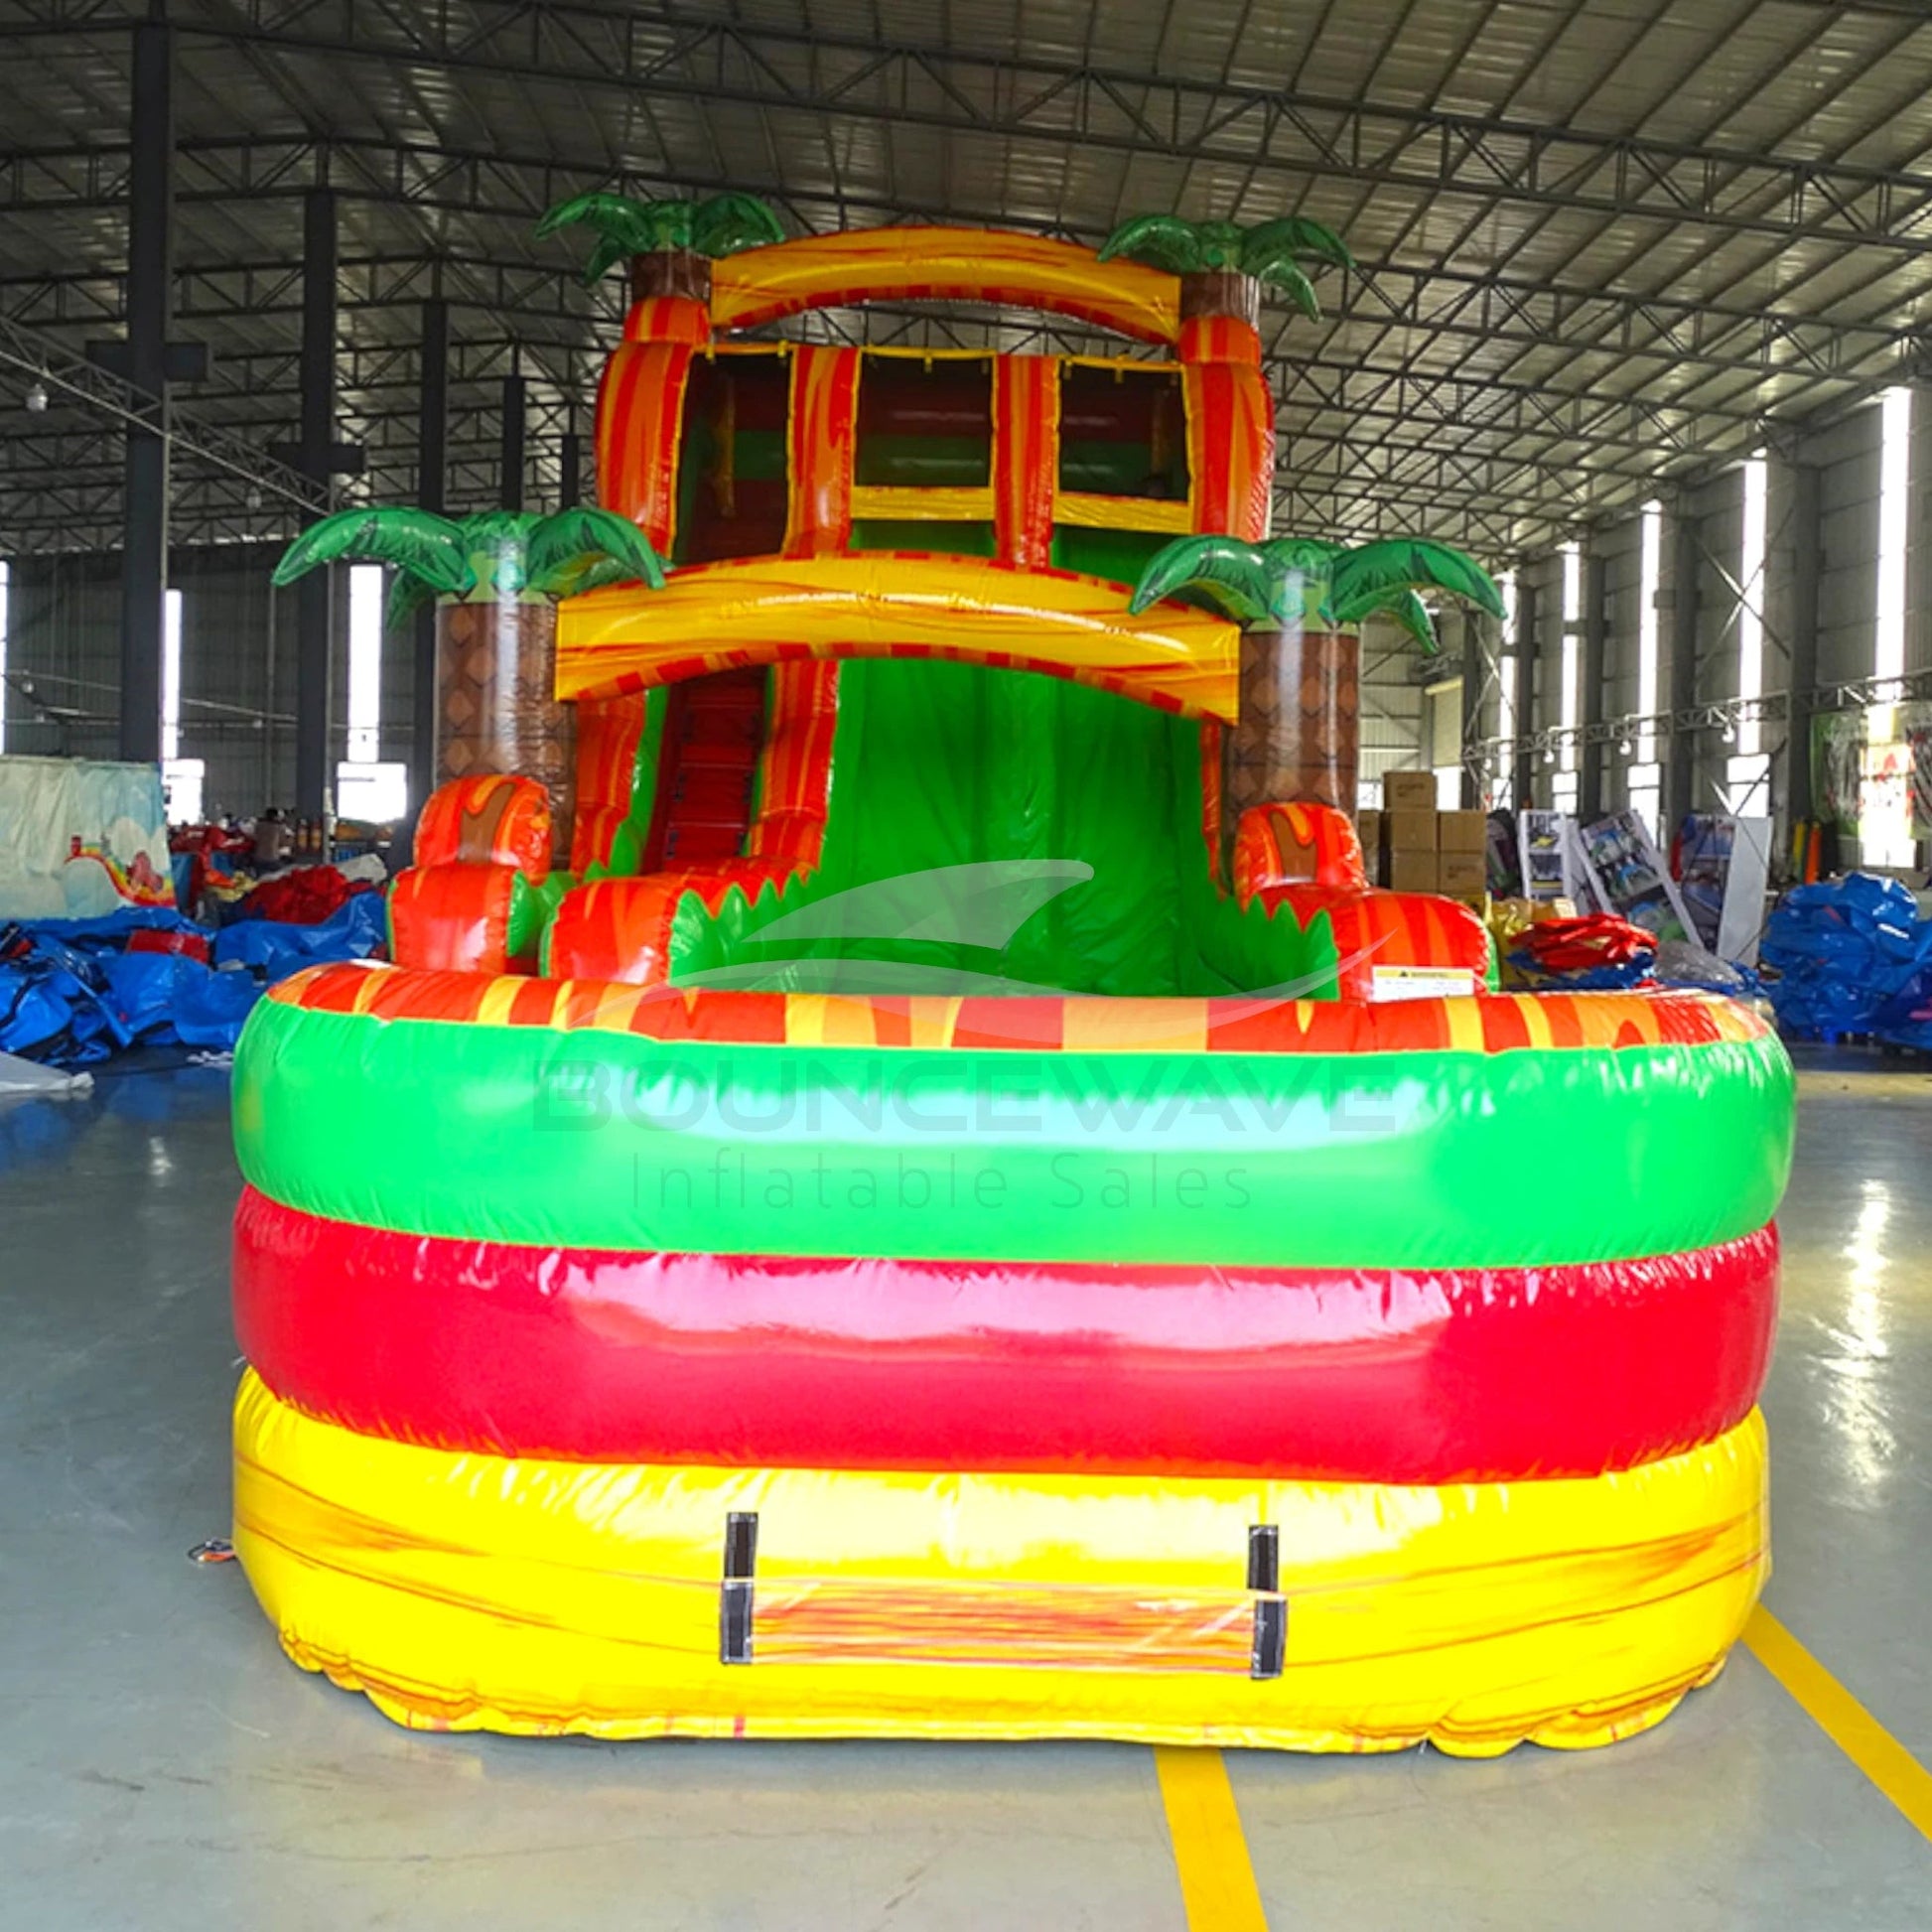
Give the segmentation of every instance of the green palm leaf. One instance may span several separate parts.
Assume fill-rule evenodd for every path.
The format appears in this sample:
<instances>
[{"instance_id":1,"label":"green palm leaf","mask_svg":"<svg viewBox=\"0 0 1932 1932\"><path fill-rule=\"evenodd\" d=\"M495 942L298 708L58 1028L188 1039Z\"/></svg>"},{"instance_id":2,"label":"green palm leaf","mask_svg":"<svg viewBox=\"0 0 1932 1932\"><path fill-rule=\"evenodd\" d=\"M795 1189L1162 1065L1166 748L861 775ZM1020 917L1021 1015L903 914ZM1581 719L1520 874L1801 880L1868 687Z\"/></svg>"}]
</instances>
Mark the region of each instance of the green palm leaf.
<instances>
[{"instance_id":1,"label":"green palm leaf","mask_svg":"<svg viewBox=\"0 0 1932 1932\"><path fill-rule=\"evenodd\" d=\"M1244 624L1287 621L1282 605L1286 581L1259 546L1227 536L1202 535L1178 538L1166 545L1149 560L1130 599L1129 610L1138 615L1160 600L1186 591L1233 621Z\"/></svg>"},{"instance_id":2,"label":"green palm leaf","mask_svg":"<svg viewBox=\"0 0 1932 1932\"><path fill-rule=\"evenodd\" d=\"M586 263L582 278L587 286L596 284L614 267L627 260L638 251L621 235L607 232L598 239Z\"/></svg>"},{"instance_id":3,"label":"green palm leaf","mask_svg":"<svg viewBox=\"0 0 1932 1932\"><path fill-rule=\"evenodd\" d=\"M547 594L564 594L590 587L586 580L594 570L600 583L637 579L656 589L664 585L663 563L637 524L614 512L594 507L573 507L542 518L530 535L526 555L529 587Z\"/></svg>"},{"instance_id":4,"label":"green palm leaf","mask_svg":"<svg viewBox=\"0 0 1932 1932\"><path fill-rule=\"evenodd\" d=\"M425 605L433 602L439 594L419 579L404 571L397 571L392 576L385 604L384 621L386 628L399 629Z\"/></svg>"},{"instance_id":5,"label":"green palm leaf","mask_svg":"<svg viewBox=\"0 0 1932 1932\"><path fill-rule=\"evenodd\" d=\"M1390 609L1400 593L1429 587L1455 596L1500 619L1503 614L1502 597L1491 579L1474 560L1452 547L1423 539L1386 539L1348 551L1335 565L1330 603L1337 622L1355 623L1375 610ZM1391 612L1412 630L1399 612Z\"/></svg>"},{"instance_id":6,"label":"green palm leaf","mask_svg":"<svg viewBox=\"0 0 1932 1932\"><path fill-rule=\"evenodd\" d=\"M751 247L781 242L785 236L776 216L766 203L746 194L729 193L711 197L698 205L692 222L692 247L698 252L715 260Z\"/></svg>"},{"instance_id":7,"label":"green palm leaf","mask_svg":"<svg viewBox=\"0 0 1932 1932\"><path fill-rule=\"evenodd\" d=\"M1200 231L1195 224L1177 216L1157 214L1137 217L1117 226L1107 237L1098 251L1098 260L1107 261L1122 256L1176 274L1196 273L1207 267Z\"/></svg>"},{"instance_id":8,"label":"green palm leaf","mask_svg":"<svg viewBox=\"0 0 1932 1932\"><path fill-rule=\"evenodd\" d=\"M617 584L640 581L651 582L630 565L620 563L608 557L587 557L579 558L552 575L548 587L548 594L561 598L578 596Z\"/></svg>"},{"instance_id":9,"label":"green palm leaf","mask_svg":"<svg viewBox=\"0 0 1932 1932\"><path fill-rule=\"evenodd\" d=\"M643 201L604 191L592 191L551 207L538 221L536 232L540 239L578 222L593 226L600 238L587 266L585 280L594 282L614 264L634 255L690 247L695 207L688 201Z\"/></svg>"},{"instance_id":10,"label":"green palm leaf","mask_svg":"<svg viewBox=\"0 0 1932 1932\"><path fill-rule=\"evenodd\" d=\"M470 565L474 592L480 597L505 601L516 600L525 589L529 579L528 554L530 540L541 519L536 512L499 508L473 513L461 520L460 535Z\"/></svg>"},{"instance_id":11,"label":"green palm leaf","mask_svg":"<svg viewBox=\"0 0 1932 1932\"><path fill-rule=\"evenodd\" d=\"M1283 292L1308 319L1318 321L1321 315L1319 302L1312 284L1289 255L1283 254L1246 269L1260 282ZM1248 259L1244 254L1244 267Z\"/></svg>"},{"instance_id":12,"label":"green palm leaf","mask_svg":"<svg viewBox=\"0 0 1932 1932\"><path fill-rule=\"evenodd\" d=\"M391 565L420 582L432 594L462 594L475 587L459 526L443 516L411 507L359 507L339 511L316 522L293 543L275 568L272 582L284 587L315 567L350 559Z\"/></svg>"},{"instance_id":13,"label":"green palm leaf","mask_svg":"<svg viewBox=\"0 0 1932 1932\"><path fill-rule=\"evenodd\" d=\"M1345 546L1329 540L1288 536L1271 540L1262 546L1265 557L1277 571L1294 571L1309 577L1329 575L1336 559L1345 554Z\"/></svg>"},{"instance_id":14,"label":"green palm leaf","mask_svg":"<svg viewBox=\"0 0 1932 1932\"><path fill-rule=\"evenodd\" d=\"M541 239L566 226L581 222L591 223L602 233L636 231L641 205L632 198L604 191L592 191L554 205L543 213L536 224L535 233Z\"/></svg>"},{"instance_id":15,"label":"green palm leaf","mask_svg":"<svg viewBox=\"0 0 1932 1932\"><path fill-rule=\"evenodd\" d=\"M1284 256L1292 260L1311 258L1344 268L1354 267L1353 257L1337 233L1322 224L1303 217L1283 217L1261 223L1247 231L1242 243L1242 266L1248 273L1260 275L1264 264Z\"/></svg>"},{"instance_id":16,"label":"green palm leaf","mask_svg":"<svg viewBox=\"0 0 1932 1932\"><path fill-rule=\"evenodd\" d=\"M1426 655L1434 655L1440 650L1440 643L1431 615L1418 594L1411 589L1395 593L1380 609L1398 624L1421 648Z\"/></svg>"}]
</instances>

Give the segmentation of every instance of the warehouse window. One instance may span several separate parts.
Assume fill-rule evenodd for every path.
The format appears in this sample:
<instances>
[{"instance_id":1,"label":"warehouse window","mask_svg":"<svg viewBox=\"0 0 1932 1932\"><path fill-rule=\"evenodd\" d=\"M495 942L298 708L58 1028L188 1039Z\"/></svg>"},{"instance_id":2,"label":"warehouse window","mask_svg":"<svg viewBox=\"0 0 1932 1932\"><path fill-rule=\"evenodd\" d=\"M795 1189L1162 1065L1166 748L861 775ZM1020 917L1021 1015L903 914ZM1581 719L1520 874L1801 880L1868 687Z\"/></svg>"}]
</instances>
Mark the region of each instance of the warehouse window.
<instances>
[{"instance_id":1,"label":"warehouse window","mask_svg":"<svg viewBox=\"0 0 1932 1932\"><path fill-rule=\"evenodd\" d=\"M1743 466L1742 522L1739 568L1740 603L1738 630L1738 697L1751 703L1761 696L1763 668L1763 627L1762 621L1769 464L1758 454ZM1739 721L1739 755L1752 755L1760 751L1761 727L1755 716Z\"/></svg>"},{"instance_id":2,"label":"warehouse window","mask_svg":"<svg viewBox=\"0 0 1932 1932\"><path fill-rule=\"evenodd\" d=\"M348 571L347 762L370 763L379 757L379 741L384 570L380 565L357 565Z\"/></svg>"},{"instance_id":3,"label":"warehouse window","mask_svg":"<svg viewBox=\"0 0 1932 1932\"><path fill-rule=\"evenodd\" d=\"M991 483L993 360L950 357L926 359L878 353L865 359L859 389L854 483L858 485L906 488L983 487Z\"/></svg>"},{"instance_id":4,"label":"warehouse window","mask_svg":"<svg viewBox=\"0 0 1932 1932\"><path fill-rule=\"evenodd\" d=\"M1881 678L1900 676L1904 667L1904 641L1909 467L1912 401L1910 388L1894 387L1884 393L1881 409L1881 448L1874 674Z\"/></svg>"},{"instance_id":5,"label":"warehouse window","mask_svg":"<svg viewBox=\"0 0 1932 1932\"><path fill-rule=\"evenodd\" d=\"M1637 692L1636 709L1641 719L1633 744L1635 759L1627 772L1627 801L1655 834L1661 806L1661 775L1654 718L1659 706L1660 639L1657 602L1661 587L1662 506L1653 500L1643 505L1640 523Z\"/></svg>"},{"instance_id":6,"label":"warehouse window","mask_svg":"<svg viewBox=\"0 0 1932 1932\"><path fill-rule=\"evenodd\" d=\"M1497 770L1492 777L1492 797L1498 810L1513 808L1515 760L1511 744L1518 731L1516 696L1518 600L1515 572L1505 572L1496 581L1503 605L1498 665L1499 693L1497 735L1502 744Z\"/></svg>"},{"instance_id":7,"label":"warehouse window","mask_svg":"<svg viewBox=\"0 0 1932 1932\"><path fill-rule=\"evenodd\" d=\"M1062 365L1058 485L1063 492L1185 502L1190 490L1185 415L1179 371L1163 369L1143 370L1068 362Z\"/></svg>"},{"instance_id":8,"label":"warehouse window","mask_svg":"<svg viewBox=\"0 0 1932 1932\"><path fill-rule=\"evenodd\" d=\"M1552 782L1554 808L1574 814L1579 800L1578 742L1574 733L1578 722L1581 673L1582 564L1580 547L1573 542L1563 546L1563 606L1559 726L1564 734L1561 745L1559 768Z\"/></svg>"},{"instance_id":9,"label":"warehouse window","mask_svg":"<svg viewBox=\"0 0 1932 1932\"><path fill-rule=\"evenodd\" d=\"M1637 709L1646 722L1637 734L1636 754L1639 763L1649 764L1657 759L1656 732L1651 722L1659 706L1660 639L1657 603L1661 589L1662 506L1654 500L1643 505L1640 529L1640 575L1638 628L1638 676Z\"/></svg>"},{"instance_id":10,"label":"warehouse window","mask_svg":"<svg viewBox=\"0 0 1932 1932\"><path fill-rule=\"evenodd\" d=\"M791 371L789 355L775 347L704 355L693 360L685 392L677 479L678 500L674 540L675 561L693 563L777 555L784 546L789 511L789 432Z\"/></svg>"},{"instance_id":11,"label":"warehouse window","mask_svg":"<svg viewBox=\"0 0 1932 1932\"><path fill-rule=\"evenodd\" d=\"M163 645L162 714L162 775L167 811L171 823L200 823L204 816L205 759L183 758L180 753L182 697L183 594L177 589L165 593Z\"/></svg>"},{"instance_id":12,"label":"warehouse window","mask_svg":"<svg viewBox=\"0 0 1932 1932\"><path fill-rule=\"evenodd\" d=\"M1876 603L1873 671L1880 678L1898 678L1904 670L1908 502L1913 396L1907 387L1893 387L1882 398ZM1865 770L1861 789L1860 830L1862 857L1868 864L1901 868L1912 866L1916 856L1907 783L1898 774L1905 769L1892 706L1875 706L1868 715Z\"/></svg>"},{"instance_id":13,"label":"warehouse window","mask_svg":"<svg viewBox=\"0 0 1932 1932\"><path fill-rule=\"evenodd\" d=\"M346 757L337 770L337 810L340 815L382 825L405 817L408 806L407 766L399 761L380 761L384 572L380 565L357 565L348 572L347 725Z\"/></svg>"},{"instance_id":14,"label":"warehouse window","mask_svg":"<svg viewBox=\"0 0 1932 1932\"><path fill-rule=\"evenodd\" d=\"M1742 519L1738 579L1739 588L1737 696L1748 705L1761 697L1763 674L1763 624L1768 487L1768 465L1760 452L1742 467ZM1763 813L1769 810L1769 757L1762 752L1760 723L1755 716L1744 716L1736 723L1735 751L1726 759L1725 808L1733 814Z\"/></svg>"}]
</instances>

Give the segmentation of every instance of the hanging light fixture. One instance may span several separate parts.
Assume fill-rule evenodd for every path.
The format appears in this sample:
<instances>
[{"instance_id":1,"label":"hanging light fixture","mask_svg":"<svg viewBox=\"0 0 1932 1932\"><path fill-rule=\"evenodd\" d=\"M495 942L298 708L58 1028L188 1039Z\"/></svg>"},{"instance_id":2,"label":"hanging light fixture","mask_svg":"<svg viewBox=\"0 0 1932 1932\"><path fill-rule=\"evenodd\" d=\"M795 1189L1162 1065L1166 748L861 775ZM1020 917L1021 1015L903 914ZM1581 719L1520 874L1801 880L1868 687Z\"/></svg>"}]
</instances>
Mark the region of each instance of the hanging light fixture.
<instances>
[{"instance_id":1,"label":"hanging light fixture","mask_svg":"<svg viewBox=\"0 0 1932 1932\"><path fill-rule=\"evenodd\" d=\"M24 394L24 407L29 413L42 414L48 410L50 402L49 392L44 382L37 378Z\"/></svg>"}]
</instances>

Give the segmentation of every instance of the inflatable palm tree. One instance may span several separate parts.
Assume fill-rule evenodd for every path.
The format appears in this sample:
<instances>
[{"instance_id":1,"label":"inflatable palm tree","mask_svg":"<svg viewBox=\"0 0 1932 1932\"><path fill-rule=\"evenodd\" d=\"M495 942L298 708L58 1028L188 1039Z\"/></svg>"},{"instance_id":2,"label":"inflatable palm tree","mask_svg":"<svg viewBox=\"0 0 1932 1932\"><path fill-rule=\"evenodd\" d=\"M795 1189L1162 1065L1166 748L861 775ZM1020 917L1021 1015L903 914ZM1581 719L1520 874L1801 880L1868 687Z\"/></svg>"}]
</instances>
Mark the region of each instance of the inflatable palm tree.
<instances>
[{"instance_id":1,"label":"inflatable palm tree","mask_svg":"<svg viewBox=\"0 0 1932 1932\"><path fill-rule=\"evenodd\" d=\"M1452 596L1500 619L1504 610L1497 587L1475 561L1449 546L1419 539L1385 539L1353 548L1322 540L1288 537L1258 544L1212 534L1175 539L1149 560L1129 604L1137 614L1161 598L1177 596L1207 605L1242 625L1237 722L1228 742L1225 792L1229 834L1241 812L1257 804L1311 800L1354 811L1359 738L1359 624L1372 614L1388 615L1428 653L1439 648L1434 623L1418 592L1427 589Z\"/></svg>"},{"instance_id":2,"label":"inflatable palm tree","mask_svg":"<svg viewBox=\"0 0 1932 1932\"><path fill-rule=\"evenodd\" d=\"M551 207L538 222L537 233L541 238L577 222L590 225L599 237L584 270L586 283L594 283L620 261L630 261L632 301L668 295L703 302L710 298L710 262L745 249L783 240L783 231L769 206L754 197L730 192L700 201L644 201L606 192L590 192Z\"/></svg>"},{"instance_id":3,"label":"inflatable palm tree","mask_svg":"<svg viewBox=\"0 0 1932 1932\"><path fill-rule=\"evenodd\" d=\"M346 509L321 519L293 543L274 572L274 583L285 586L315 567L345 561L378 562L396 570L388 611L392 622L428 599L437 601L438 782L484 772L513 772L536 778L548 787L558 848L568 853L574 782L574 709L554 699L558 598L632 579L662 587L663 564L636 525L608 511L580 506L549 515L494 509L456 520L412 507Z\"/></svg>"},{"instance_id":4,"label":"inflatable palm tree","mask_svg":"<svg viewBox=\"0 0 1932 1932\"><path fill-rule=\"evenodd\" d=\"M1262 289L1278 289L1311 320L1320 319L1319 303L1304 262L1352 267L1352 258L1338 235L1320 223L1301 217L1283 217L1246 228L1232 222L1193 222L1174 215L1145 215L1116 226L1097 253L1102 261L1121 256L1179 275L1181 318L1225 316L1257 324Z\"/></svg>"}]
</instances>

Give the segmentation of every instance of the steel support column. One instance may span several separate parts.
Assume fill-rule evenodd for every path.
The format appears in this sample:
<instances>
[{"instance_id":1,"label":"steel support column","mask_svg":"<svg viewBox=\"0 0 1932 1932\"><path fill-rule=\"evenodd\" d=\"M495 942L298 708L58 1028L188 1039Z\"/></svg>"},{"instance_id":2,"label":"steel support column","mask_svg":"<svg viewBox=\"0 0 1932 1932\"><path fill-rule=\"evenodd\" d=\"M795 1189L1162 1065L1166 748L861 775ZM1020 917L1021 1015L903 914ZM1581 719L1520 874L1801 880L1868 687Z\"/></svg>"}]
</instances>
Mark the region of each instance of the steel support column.
<instances>
[{"instance_id":1,"label":"steel support column","mask_svg":"<svg viewBox=\"0 0 1932 1932\"><path fill-rule=\"evenodd\" d=\"M525 480L527 383L519 370L503 377L501 393L501 467L500 499L504 509L519 510L524 507Z\"/></svg>"},{"instance_id":2,"label":"steel support column","mask_svg":"<svg viewBox=\"0 0 1932 1932\"><path fill-rule=\"evenodd\" d=\"M1791 826L1814 815L1811 760L1811 695L1817 683L1819 603L1822 550L1821 471L1815 466L1799 465L1793 467L1792 534L1793 552L1789 685L1783 789L1788 820Z\"/></svg>"},{"instance_id":3,"label":"steel support column","mask_svg":"<svg viewBox=\"0 0 1932 1932\"><path fill-rule=\"evenodd\" d=\"M132 39L132 113L128 215L127 330L124 374L143 397L141 426L130 423L125 437L119 748L122 759L147 762L159 759L162 750L162 689L168 555L169 472L166 399L172 289L172 177L174 153L171 29L150 21L136 26Z\"/></svg>"},{"instance_id":4,"label":"steel support column","mask_svg":"<svg viewBox=\"0 0 1932 1932\"><path fill-rule=\"evenodd\" d=\"M449 304L440 296L425 300L421 306L420 385L418 430L417 502L421 508L441 513L446 508L449 399ZM413 810L418 810L435 786L438 709L435 610L431 605L419 611L414 621L412 769L410 796Z\"/></svg>"},{"instance_id":5,"label":"steel support column","mask_svg":"<svg viewBox=\"0 0 1932 1932\"><path fill-rule=\"evenodd\" d=\"M1460 803L1463 809L1477 809L1483 805L1483 780L1486 775L1478 749L1485 735L1482 727L1488 653L1484 650L1482 632L1483 621L1473 610L1461 613L1462 639L1460 709L1460 740L1462 751Z\"/></svg>"},{"instance_id":6,"label":"steel support column","mask_svg":"<svg viewBox=\"0 0 1932 1932\"><path fill-rule=\"evenodd\" d=\"M329 447L334 438L336 403L335 370L338 234L336 196L331 189L312 189L305 199L298 469L326 486L330 478ZM336 571L327 567L310 572L297 585L296 804L301 817L321 818L330 787L331 696Z\"/></svg>"},{"instance_id":7,"label":"steel support column","mask_svg":"<svg viewBox=\"0 0 1932 1932\"><path fill-rule=\"evenodd\" d=\"M1515 731L1519 742L1515 755L1513 805L1518 812L1531 806L1535 773L1535 752L1527 742L1535 729L1534 709L1538 647L1538 588L1520 568L1517 577L1515 664Z\"/></svg>"},{"instance_id":8,"label":"steel support column","mask_svg":"<svg viewBox=\"0 0 1932 1932\"><path fill-rule=\"evenodd\" d=\"M1582 749L1578 816L1585 824L1602 815L1606 807L1604 792L1604 743L1588 734L1588 728L1603 722L1607 635L1607 559L1592 548L1584 560L1584 626L1580 671L1580 723L1586 731Z\"/></svg>"},{"instance_id":9,"label":"steel support column","mask_svg":"<svg viewBox=\"0 0 1932 1932\"><path fill-rule=\"evenodd\" d=\"M1696 517L1680 510L1673 513L1673 581L1671 615L1670 706L1674 713L1687 712L1697 701L1698 585L1701 557ZM1677 722L1671 730L1662 826L1658 829L1667 836L1670 827L1695 806L1697 739L1695 733Z\"/></svg>"}]
</instances>

